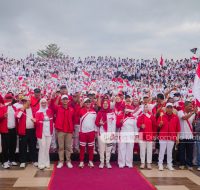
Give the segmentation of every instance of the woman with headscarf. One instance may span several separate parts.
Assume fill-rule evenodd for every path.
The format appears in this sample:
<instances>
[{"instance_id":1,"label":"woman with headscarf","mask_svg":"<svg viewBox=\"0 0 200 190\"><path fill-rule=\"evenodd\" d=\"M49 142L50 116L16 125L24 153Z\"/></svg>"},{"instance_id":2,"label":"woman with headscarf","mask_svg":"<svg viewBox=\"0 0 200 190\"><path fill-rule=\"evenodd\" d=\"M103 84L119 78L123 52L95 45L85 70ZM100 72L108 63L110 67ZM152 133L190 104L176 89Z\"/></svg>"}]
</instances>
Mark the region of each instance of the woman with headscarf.
<instances>
[{"instance_id":1,"label":"woman with headscarf","mask_svg":"<svg viewBox=\"0 0 200 190\"><path fill-rule=\"evenodd\" d=\"M39 145L38 164L38 168L40 169L49 168L50 166L49 151L52 137L53 131L53 114L51 110L51 109L48 108L47 100L44 98L43 97L40 101L40 107L35 116L36 124L36 136L38 140Z\"/></svg>"},{"instance_id":2,"label":"woman with headscarf","mask_svg":"<svg viewBox=\"0 0 200 190\"><path fill-rule=\"evenodd\" d=\"M132 168L133 166L133 150L134 146L135 136L138 135L138 130L136 124L136 118L132 115L133 109L134 108L130 105L126 105L125 108L124 112L117 118L117 127L119 128L119 132L120 136L119 135L118 154L118 162L119 168L124 168L126 165L128 168Z\"/></svg>"},{"instance_id":3,"label":"woman with headscarf","mask_svg":"<svg viewBox=\"0 0 200 190\"><path fill-rule=\"evenodd\" d=\"M116 128L116 116L114 112L110 108L110 102L106 99L102 101L102 103L101 110L98 112L97 117L95 123L98 128L98 141L100 157L100 163L99 168L103 168L104 167L105 153L106 155L106 167L110 169L112 167L110 164L110 159L111 155L112 145L113 140L111 139L113 134L115 134ZM109 141L107 143L104 138L105 137L109 137Z\"/></svg>"}]
</instances>

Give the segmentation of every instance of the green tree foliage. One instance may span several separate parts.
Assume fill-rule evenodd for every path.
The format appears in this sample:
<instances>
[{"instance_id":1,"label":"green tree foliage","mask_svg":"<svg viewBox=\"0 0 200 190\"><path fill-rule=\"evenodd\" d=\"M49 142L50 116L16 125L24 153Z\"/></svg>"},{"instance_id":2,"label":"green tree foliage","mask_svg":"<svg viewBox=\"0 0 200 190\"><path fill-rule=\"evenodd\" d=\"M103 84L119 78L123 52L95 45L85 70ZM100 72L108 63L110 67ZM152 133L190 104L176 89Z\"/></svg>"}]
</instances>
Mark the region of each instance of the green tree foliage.
<instances>
[{"instance_id":1,"label":"green tree foliage","mask_svg":"<svg viewBox=\"0 0 200 190\"><path fill-rule=\"evenodd\" d=\"M50 44L45 47L47 48L43 50L39 50L37 53L37 55L43 58L58 58L63 56L63 54L64 53L60 52L60 48L56 45L58 44Z\"/></svg>"}]
</instances>

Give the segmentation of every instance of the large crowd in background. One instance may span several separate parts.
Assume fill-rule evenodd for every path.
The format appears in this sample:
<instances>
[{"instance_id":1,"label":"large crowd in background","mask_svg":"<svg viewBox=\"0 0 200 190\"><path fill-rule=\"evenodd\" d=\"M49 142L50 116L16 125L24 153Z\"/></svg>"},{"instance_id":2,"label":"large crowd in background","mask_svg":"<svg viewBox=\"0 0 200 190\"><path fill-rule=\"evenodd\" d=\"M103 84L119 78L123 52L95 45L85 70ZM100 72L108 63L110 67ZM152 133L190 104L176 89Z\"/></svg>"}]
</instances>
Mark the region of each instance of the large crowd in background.
<instances>
[{"instance_id":1,"label":"large crowd in background","mask_svg":"<svg viewBox=\"0 0 200 190\"><path fill-rule=\"evenodd\" d=\"M44 59L31 55L24 59L19 60L7 58L2 55L0 59L0 126L2 153L2 167L6 169L17 165L15 153L18 148L20 168L26 167L27 157L27 150L34 165L41 169L50 168L49 151L52 145L58 147L59 160L57 168L63 168L65 161L68 168L73 168L71 157L72 152L78 152L80 161L79 168L85 168L85 151L89 157L88 167L94 167L93 158L97 151L100 156L100 163L99 168L112 168L110 161L111 153L117 153L118 168L133 167L133 153L139 153L141 162L140 168L152 169L152 155L158 152L158 167L160 171L164 170L163 164L165 154L167 154L167 168L173 171L173 152L177 151L180 169L188 168L193 171L193 164L197 165L197 169L200 170L200 110L195 103L192 91L196 65L190 59L174 60L166 60L162 66L157 59L147 60L140 60L125 58L103 57L88 57L84 59L65 56L61 58ZM39 151L37 157L37 142Z\"/></svg>"}]
</instances>

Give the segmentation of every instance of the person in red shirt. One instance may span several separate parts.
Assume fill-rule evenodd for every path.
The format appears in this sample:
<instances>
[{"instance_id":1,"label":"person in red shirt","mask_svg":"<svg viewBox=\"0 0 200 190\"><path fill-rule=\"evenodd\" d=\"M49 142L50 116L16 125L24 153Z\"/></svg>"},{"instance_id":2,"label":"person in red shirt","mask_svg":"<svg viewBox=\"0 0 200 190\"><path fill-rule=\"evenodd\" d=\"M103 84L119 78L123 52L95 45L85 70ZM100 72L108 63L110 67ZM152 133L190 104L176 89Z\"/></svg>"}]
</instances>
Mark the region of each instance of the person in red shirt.
<instances>
[{"instance_id":1,"label":"person in red shirt","mask_svg":"<svg viewBox=\"0 0 200 190\"><path fill-rule=\"evenodd\" d=\"M73 145L74 151L72 152L76 152L78 153L80 152L79 147L79 136L80 120L80 108L81 110L80 101L80 95L79 93L75 93L73 96L73 98L71 102L71 105L70 105L74 110L74 125L73 140Z\"/></svg>"},{"instance_id":2,"label":"person in red shirt","mask_svg":"<svg viewBox=\"0 0 200 190\"><path fill-rule=\"evenodd\" d=\"M105 153L106 155L106 167L110 169L112 166L110 165L110 161L112 146L112 141L110 138L110 142L106 143L103 138L104 135L108 135L107 137L111 137L110 135L115 134L116 128L116 116L112 109L110 109L110 102L107 100L103 100L101 110L98 112L97 117L95 123L98 128L98 140L100 159L101 164L100 162L99 168L103 168L104 167Z\"/></svg>"},{"instance_id":3,"label":"person in red shirt","mask_svg":"<svg viewBox=\"0 0 200 190\"><path fill-rule=\"evenodd\" d=\"M91 107L91 101L89 98L85 98L83 101L83 108L81 108L80 113L80 128L79 132L80 148L80 162L79 167L82 168L84 167L84 160L85 148L88 143L89 164L87 165L90 167L94 167L93 161L94 153L95 136L96 126L95 127L96 112Z\"/></svg>"},{"instance_id":4,"label":"person in red shirt","mask_svg":"<svg viewBox=\"0 0 200 190\"><path fill-rule=\"evenodd\" d=\"M167 168L172 171L174 170L173 166L172 165L172 153L175 142L178 143L179 143L180 124L178 116L173 113L173 104L171 103L167 103L166 106L166 113L162 114L164 115L161 114L157 120L157 125L160 130L159 135L159 142L160 146L159 155L159 160L158 164L159 166L159 170L162 171L163 169L163 165L164 155L167 148Z\"/></svg>"},{"instance_id":5,"label":"person in red shirt","mask_svg":"<svg viewBox=\"0 0 200 190\"><path fill-rule=\"evenodd\" d=\"M48 108L48 104L46 99L44 98L43 97L40 101L40 109L36 112L35 119L36 132L36 136L38 140L39 145L38 162L38 167L39 169L50 168L49 150L50 148L52 138L53 130L53 115L52 110Z\"/></svg>"},{"instance_id":6,"label":"person in red shirt","mask_svg":"<svg viewBox=\"0 0 200 190\"><path fill-rule=\"evenodd\" d=\"M145 159L147 153L147 167L148 169L152 169L151 165L152 161L152 142L154 137L155 129L155 125L156 123L155 118L151 113L149 110L148 105L144 105L143 112L138 118L137 121L137 125L139 129L139 134L140 152L141 164L140 168L143 169L145 168Z\"/></svg>"},{"instance_id":7,"label":"person in red shirt","mask_svg":"<svg viewBox=\"0 0 200 190\"><path fill-rule=\"evenodd\" d=\"M34 94L35 95L31 96L30 101L30 105L33 111L33 115L34 117L36 113L39 109L40 105L39 103L41 98L41 90L39 88L35 88L37 89L34 89Z\"/></svg>"},{"instance_id":8,"label":"person in red shirt","mask_svg":"<svg viewBox=\"0 0 200 190\"><path fill-rule=\"evenodd\" d=\"M0 131L1 135L2 155L2 163L3 163L2 167L5 169L10 168L10 165L12 165L16 166L17 164L15 161L15 153L17 141L16 126L15 111L16 111L14 106L12 105L13 97L11 94L7 94L5 97L5 105L0 107Z\"/></svg>"},{"instance_id":9,"label":"person in red shirt","mask_svg":"<svg viewBox=\"0 0 200 190\"><path fill-rule=\"evenodd\" d=\"M74 112L73 108L69 107L68 102L69 104L69 99L67 95L62 95L61 98L62 106L55 104L56 116L55 127L57 131L58 143L59 148L58 150L59 158L59 162L57 166L57 168L62 168L64 163L64 153L65 151L67 166L69 168L73 168L73 166L71 162L72 142L72 135L74 130L74 126L73 122Z\"/></svg>"},{"instance_id":10,"label":"person in red shirt","mask_svg":"<svg viewBox=\"0 0 200 190\"><path fill-rule=\"evenodd\" d=\"M25 168L27 159L27 146L28 146L30 154L30 157L35 166L38 166L37 159L36 145L37 141L35 133L35 128L34 124L35 120L34 121L33 111L30 105L30 101L29 97L23 97L22 101L23 103L23 107L16 111L16 116L18 120L18 125L17 130L19 137L19 156L20 166L21 168Z\"/></svg>"}]
</instances>

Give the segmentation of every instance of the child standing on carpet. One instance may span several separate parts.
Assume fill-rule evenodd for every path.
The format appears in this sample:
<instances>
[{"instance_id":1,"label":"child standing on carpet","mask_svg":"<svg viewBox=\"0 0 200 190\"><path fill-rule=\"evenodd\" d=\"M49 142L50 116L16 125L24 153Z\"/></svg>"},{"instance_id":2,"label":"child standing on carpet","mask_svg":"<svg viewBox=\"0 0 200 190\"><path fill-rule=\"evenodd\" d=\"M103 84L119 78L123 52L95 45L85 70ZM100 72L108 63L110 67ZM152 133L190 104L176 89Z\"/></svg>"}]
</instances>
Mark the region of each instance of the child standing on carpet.
<instances>
[{"instance_id":1,"label":"child standing on carpet","mask_svg":"<svg viewBox=\"0 0 200 190\"><path fill-rule=\"evenodd\" d=\"M135 136L138 135L138 131L136 123L136 119L132 114L131 112L133 112L133 107L130 105L126 105L124 112L117 120L117 127L121 128L120 129L119 134L120 134L118 147L118 162L119 168L123 168L126 166L130 168L134 167L133 166L133 150L134 146Z\"/></svg>"},{"instance_id":2,"label":"child standing on carpet","mask_svg":"<svg viewBox=\"0 0 200 190\"><path fill-rule=\"evenodd\" d=\"M91 109L91 101L89 98L85 98L83 101L83 108L81 108L80 113L80 128L79 132L80 150L80 162L79 167L82 168L84 167L84 160L85 148L87 144L88 146L89 161L88 165L90 168L94 167L93 161L94 153L95 135L96 128L95 121L96 117L96 113L92 107Z\"/></svg>"},{"instance_id":3,"label":"child standing on carpet","mask_svg":"<svg viewBox=\"0 0 200 190\"><path fill-rule=\"evenodd\" d=\"M110 109L110 103L108 100L104 100L102 103L102 107L100 111L98 112L97 117L95 123L98 128L98 141L100 157L100 163L99 168L104 168L104 161L106 157L106 166L106 167L110 169L113 167L110 164L110 160L112 148L113 147L112 140L112 135L114 135L116 130L116 116L114 112ZM106 137L109 137L109 142L107 143L104 138L105 136L106 134ZM106 156L105 155L106 153Z\"/></svg>"}]
</instances>

